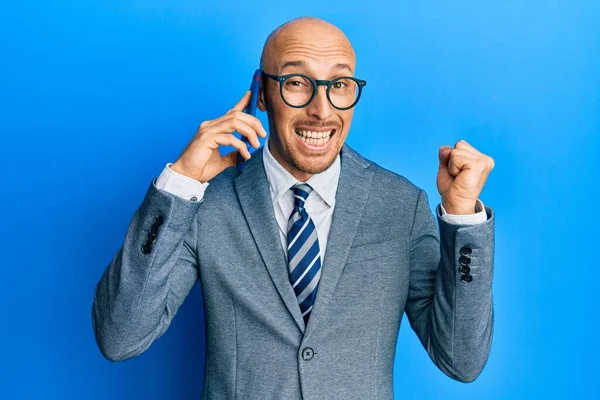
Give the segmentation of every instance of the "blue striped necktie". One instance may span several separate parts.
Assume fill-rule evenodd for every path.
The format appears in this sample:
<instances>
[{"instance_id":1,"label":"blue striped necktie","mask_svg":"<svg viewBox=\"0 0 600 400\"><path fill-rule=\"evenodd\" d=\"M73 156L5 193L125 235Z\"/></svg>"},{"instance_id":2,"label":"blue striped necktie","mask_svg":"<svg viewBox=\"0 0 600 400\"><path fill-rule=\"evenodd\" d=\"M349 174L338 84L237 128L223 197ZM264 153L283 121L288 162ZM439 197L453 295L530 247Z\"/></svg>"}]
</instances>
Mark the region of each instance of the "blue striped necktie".
<instances>
[{"instance_id":1,"label":"blue striped necktie","mask_svg":"<svg viewBox=\"0 0 600 400\"><path fill-rule=\"evenodd\" d=\"M294 194L294 208L288 221L287 241L288 245L287 251L288 255L289 278L298 301L305 324L307 324L316 295L321 272L321 264L320 249L315 225L304 208L306 200L312 191L312 187L305 183L298 183L292 187Z\"/></svg>"}]
</instances>

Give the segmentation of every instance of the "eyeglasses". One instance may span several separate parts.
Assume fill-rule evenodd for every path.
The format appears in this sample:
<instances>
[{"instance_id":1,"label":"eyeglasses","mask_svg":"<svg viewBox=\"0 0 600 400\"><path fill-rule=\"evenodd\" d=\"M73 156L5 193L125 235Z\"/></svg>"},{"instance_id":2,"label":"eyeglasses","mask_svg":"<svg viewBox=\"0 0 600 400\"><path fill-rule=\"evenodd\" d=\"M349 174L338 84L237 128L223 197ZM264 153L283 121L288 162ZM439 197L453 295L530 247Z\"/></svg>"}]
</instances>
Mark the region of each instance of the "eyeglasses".
<instances>
[{"instance_id":1,"label":"eyeglasses","mask_svg":"<svg viewBox=\"0 0 600 400\"><path fill-rule=\"evenodd\" d=\"M360 98L362 92L362 88L366 85L366 81L352 77L346 76L339 77L332 80L316 80L304 74L289 74L281 76L268 74L263 71L263 75L279 82L280 86L280 94L284 102L289 106L295 108L302 108L307 106L316 96L318 84L326 86L326 94L329 101L333 107L339 110L346 110L355 106Z\"/></svg>"}]
</instances>

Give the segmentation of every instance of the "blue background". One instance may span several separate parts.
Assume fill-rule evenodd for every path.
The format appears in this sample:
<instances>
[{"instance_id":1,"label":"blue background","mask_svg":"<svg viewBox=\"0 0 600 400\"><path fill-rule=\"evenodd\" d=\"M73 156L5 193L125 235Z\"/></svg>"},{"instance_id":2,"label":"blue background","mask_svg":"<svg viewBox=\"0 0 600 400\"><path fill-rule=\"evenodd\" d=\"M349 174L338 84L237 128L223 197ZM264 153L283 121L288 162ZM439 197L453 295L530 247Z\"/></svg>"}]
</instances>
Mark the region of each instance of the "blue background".
<instances>
[{"instance_id":1,"label":"blue background","mask_svg":"<svg viewBox=\"0 0 600 400\"><path fill-rule=\"evenodd\" d=\"M480 199L496 211L496 251L494 285L496 320L491 357L479 379L468 385L451 380L434 366L405 319L399 337L394 371L395 393L398 398L425 399L591 398L599 395L597 331L598 233L596 218L600 114L600 2L565 0L326 2L208 2L139 0L135 1L27 1L4 4L0 10L0 91L2 248L0 398L113 399L198 399L203 379L205 355L201 288L197 284L165 335L141 356L118 364L104 360L95 344L90 315L95 284L124 239L126 228L150 182L168 162L175 160L203 120L216 118L236 103L246 90L268 32L287 20L300 15L315 15L338 25L353 43L358 55L357 76L368 81L346 142L367 157L404 176L427 191L432 209L440 199L435 185L438 147L464 139L496 161Z\"/></svg>"}]
</instances>

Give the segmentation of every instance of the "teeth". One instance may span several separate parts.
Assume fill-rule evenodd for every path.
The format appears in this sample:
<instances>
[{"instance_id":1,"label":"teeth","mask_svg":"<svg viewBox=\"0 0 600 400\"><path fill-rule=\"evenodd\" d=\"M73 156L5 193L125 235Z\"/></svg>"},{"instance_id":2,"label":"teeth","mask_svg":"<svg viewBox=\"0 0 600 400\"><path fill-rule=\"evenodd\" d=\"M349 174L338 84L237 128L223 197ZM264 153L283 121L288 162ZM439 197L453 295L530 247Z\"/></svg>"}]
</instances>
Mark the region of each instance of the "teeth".
<instances>
[{"instance_id":1,"label":"teeth","mask_svg":"<svg viewBox=\"0 0 600 400\"><path fill-rule=\"evenodd\" d=\"M308 144L317 146L321 146L328 142L329 140L329 138L308 138L304 136L301 136L301 140Z\"/></svg>"},{"instance_id":2,"label":"teeth","mask_svg":"<svg viewBox=\"0 0 600 400\"><path fill-rule=\"evenodd\" d=\"M323 138L328 138L331 134L332 130L323 132L319 132L304 130L296 130L296 132L304 138L312 138L316 139Z\"/></svg>"},{"instance_id":3,"label":"teeth","mask_svg":"<svg viewBox=\"0 0 600 400\"><path fill-rule=\"evenodd\" d=\"M323 132L319 132L304 130L296 130L295 132L300 136L301 140L310 145L317 146L322 146L328 142L333 131L333 130Z\"/></svg>"}]
</instances>

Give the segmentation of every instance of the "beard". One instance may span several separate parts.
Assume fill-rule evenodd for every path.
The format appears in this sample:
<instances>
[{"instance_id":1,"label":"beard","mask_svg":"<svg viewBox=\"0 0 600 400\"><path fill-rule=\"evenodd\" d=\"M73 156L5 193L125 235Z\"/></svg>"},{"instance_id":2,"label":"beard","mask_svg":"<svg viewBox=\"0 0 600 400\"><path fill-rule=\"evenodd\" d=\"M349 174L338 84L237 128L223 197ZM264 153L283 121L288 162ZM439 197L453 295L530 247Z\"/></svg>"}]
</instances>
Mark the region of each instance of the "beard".
<instances>
[{"instance_id":1,"label":"beard","mask_svg":"<svg viewBox=\"0 0 600 400\"><path fill-rule=\"evenodd\" d=\"M336 130L335 134L329 139L336 142L331 142L327 152L316 156L307 155L300 149L295 141L297 140L295 132L292 127L291 137L281 137L279 128L273 119L273 114L270 109L268 113L270 130L270 140L271 144L275 145L280 156L292 168L303 173L314 175L326 171L335 161L342 147L338 142L338 137L342 132L342 127L336 124L311 121L302 121L302 126L321 128L329 127ZM280 127L285 132L287 127ZM331 148L336 147L336 152ZM272 148L270 153L274 153Z\"/></svg>"},{"instance_id":2,"label":"beard","mask_svg":"<svg viewBox=\"0 0 600 400\"><path fill-rule=\"evenodd\" d=\"M289 165L304 173L313 174L321 173L327 170L334 162L339 152L329 152L317 157L306 157L301 155L296 152L283 154Z\"/></svg>"}]
</instances>

